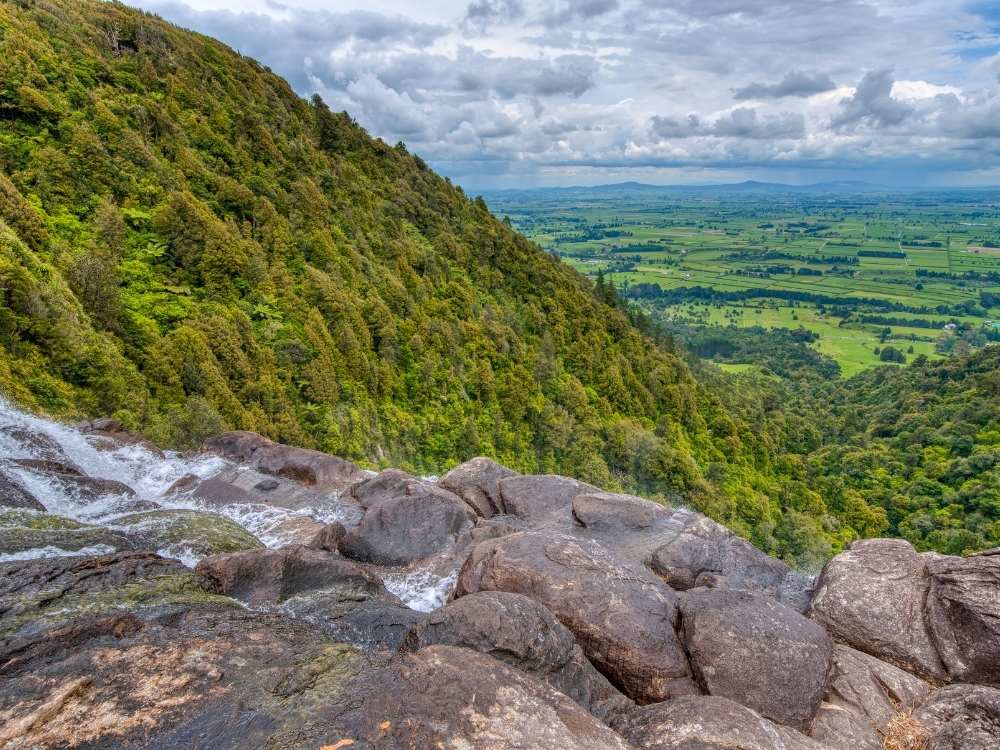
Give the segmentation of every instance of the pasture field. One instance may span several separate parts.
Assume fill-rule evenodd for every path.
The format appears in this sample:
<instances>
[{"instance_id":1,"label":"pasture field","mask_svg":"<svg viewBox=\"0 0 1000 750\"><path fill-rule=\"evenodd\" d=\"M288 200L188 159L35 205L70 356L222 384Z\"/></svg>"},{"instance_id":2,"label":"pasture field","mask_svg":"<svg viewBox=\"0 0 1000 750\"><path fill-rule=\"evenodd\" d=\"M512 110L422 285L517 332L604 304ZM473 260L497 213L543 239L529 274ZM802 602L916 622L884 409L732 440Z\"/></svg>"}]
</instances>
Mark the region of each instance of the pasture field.
<instances>
[{"instance_id":1,"label":"pasture field","mask_svg":"<svg viewBox=\"0 0 1000 750\"><path fill-rule=\"evenodd\" d=\"M988 191L837 194L783 192L760 194L733 191L611 186L607 188L502 192L486 196L495 214L508 217L517 229L584 274L613 284L618 292L663 320L698 325L807 329L818 336L810 345L837 361L846 377L882 363L886 346L902 352L907 360L920 355L934 357L983 345L1000 337L1000 212L1000 193Z\"/></svg>"}]
</instances>

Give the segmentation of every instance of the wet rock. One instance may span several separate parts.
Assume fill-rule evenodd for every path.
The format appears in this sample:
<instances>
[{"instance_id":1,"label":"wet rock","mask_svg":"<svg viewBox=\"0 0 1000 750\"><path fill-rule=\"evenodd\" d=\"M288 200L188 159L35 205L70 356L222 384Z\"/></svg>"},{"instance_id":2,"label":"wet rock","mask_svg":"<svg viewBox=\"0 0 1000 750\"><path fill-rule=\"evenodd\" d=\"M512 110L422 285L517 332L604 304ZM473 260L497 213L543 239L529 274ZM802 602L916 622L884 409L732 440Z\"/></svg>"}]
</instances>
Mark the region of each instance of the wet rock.
<instances>
[{"instance_id":1,"label":"wet rock","mask_svg":"<svg viewBox=\"0 0 1000 750\"><path fill-rule=\"evenodd\" d=\"M620 728L623 735L638 750L829 750L824 745L789 728L772 723L750 709L724 698L712 696L682 696L666 702L637 708Z\"/></svg>"},{"instance_id":2,"label":"wet rock","mask_svg":"<svg viewBox=\"0 0 1000 750\"><path fill-rule=\"evenodd\" d=\"M855 542L848 551L840 554L827 563L817 583L808 615L825 627L836 640L928 679L942 681L947 680L947 673L925 623L924 605L930 586L926 557L919 554L904 540L878 539Z\"/></svg>"},{"instance_id":3,"label":"wet rock","mask_svg":"<svg viewBox=\"0 0 1000 750\"><path fill-rule=\"evenodd\" d=\"M248 465L263 473L289 479L317 489L342 490L364 478L364 474L355 464L340 458L317 451L279 444L269 440L255 433L241 431L224 433L205 441L203 449L233 461Z\"/></svg>"},{"instance_id":4,"label":"wet rock","mask_svg":"<svg viewBox=\"0 0 1000 750\"><path fill-rule=\"evenodd\" d=\"M279 604L298 594L319 589L328 590L336 589L342 598L364 599L385 592L384 586L377 576L356 564L325 552L296 545L275 550L268 549L211 556L199 562L195 570L210 582L211 590L239 599L254 608L267 604Z\"/></svg>"},{"instance_id":5,"label":"wet rock","mask_svg":"<svg viewBox=\"0 0 1000 750\"><path fill-rule=\"evenodd\" d=\"M601 492L597 488L574 479L552 475L533 475L508 477L499 480L498 486L504 513L518 517L534 524L543 524L548 521L563 519L569 522L573 499L582 492Z\"/></svg>"},{"instance_id":6,"label":"wet rock","mask_svg":"<svg viewBox=\"0 0 1000 750\"><path fill-rule=\"evenodd\" d=\"M961 682L1000 684L1000 556L988 555L965 558L936 555L927 555L927 570L930 577L930 587L926 608L926 621L938 652L951 679Z\"/></svg>"},{"instance_id":7,"label":"wet rock","mask_svg":"<svg viewBox=\"0 0 1000 750\"><path fill-rule=\"evenodd\" d=\"M80 432L92 438L92 442L100 449L111 450L130 445L138 446L161 458L165 456L158 447L137 433L127 430L120 421L110 418L98 418L79 423L75 426Z\"/></svg>"},{"instance_id":8,"label":"wet rock","mask_svg":"<svg viewBox=\"0 0 1000 750\"><path fill-rule=\"evenodd\" d=\"M489 655L541 680L575 701L606 723L630 710L634 704L612 686L588 661L569 630L545 607L526 596L504 592L488 591L464 596L433 612L410 630L402 644L403 650L414 651L435 644L465 647Z\"/></svg>"},{"instance_id":9,"label":"wet rock","mask_svg":"<svg viewBox=\"0 0 1000 750\"><path fill-rule=\"evenodd\" d=\"M134 542L125 535L100 526L89 525L56 515L23 510L0 510L0 555L25 557L34 549L40 557L85 551L94 554L134 549Z\"/></svg>"},{"instance_id":10,"label":"wet rock","mask_svg":"<svg viewBox=\"0 0 1000 750\"><path fill-rule=\"evenodd\" d=\"M471 553L458 576L456 598L480 591L505 591L526 595L544 605L573 633L588 658L616 686L634 700L645 703L665 700L675 695L695 691L686 658L673 629L677 620L676 595L641 565L618 558L598 543L563 536L534 532L523 532L478 544Z\"/></svg>"},{"instance_id":11,"label":"wet rock","mask_svg":"<svg viewBox=\"0 0 1000 750\"><path fill-rule=\"evenodd\" d=\"M201 511L177 509L162 509L131 514L115 519L111 528L131 538L134 548L160 552L168 556L197 557L264 548L259 540L233 521L217 514Z\"/></svg>"},{"instance_id":12,"label":"wet rock","mask_svg":"<svg viewBox=\"0 0 1000 750\"><path fill-rule=\"evenodd\" d=\"M912 718L929 732L927 744L928 750L994 750L1000 746L1000 689L976 685L957 684L944 687L934 692Z\"/></svg>"},{"instance_id":13,"label":"wet rock","mask_svg":"<svg viewBox=\"0 0 1000 750\"><path fill-rule=\"evenodd\" d=\"M339 545L346 536L347 532L344 526L339 523L325 524L321 529L319 529L310 541L308 546L315 549L322 550L333 553L339 552Z\"/></svg>"},{"instance_id":14,"label":"wet rock","mask_svg":"<svg viewBox=\"0 0 1000 750\"><path fill-rule=\"evenodd\" d=\"M122 498L136 498L136 492L129 486L116 480L87 476L74 466L58 462L32 459L14 459L12 463L41 475L55 484L60 492L71 497L80 503L89 504L110 496ZM148 501L141 501L143 505L132 505L133 509L157 507L155 503Z\"/></svg>"},{"instance_id":15,"label":"wet rock","mask_svg":"<svg viewBox=\"0 0 1000 750\"><path fill-rule=\"evenodd\" d=\"M46 509L42 503L13 477L0 468L0 508L15 508L45 511Z\"/></svg>"},{"instance_id":16,"label":"wet rock","mask_svg":"<svg viewBox=\"0 0 1000 750\"><path fill-rule=\"evenodd\" d=\"M45 474L56 474L68 476L81 477L85 476L83 471L77 466L68 460L41 458L17 458L11 459L11 463L22 468Z\"/></svg>"},{"instance_id":17,"label":"wet rock","mask_svg":"<svg viewBox=\"0 0 1000 750\"><path fill-rule=\"evenodd\" d=\"M443 476L438 483L441 487L454 493L463 499L479 517L488 518L504 512L499 489L500 480L518 475L515 472L490 459L483 457L476 457L456 467Z\"/></svg>"},{"instance_id":18,"label":"wet rock","mask_svg":"<svg viewBox=\"0 0 1000 750\"><path fill-rule=\"evenodd\" d=\"M822 627L768 597L726 590L692 589L680 598L683 637L696 679L706 693L731 699L753 709L770 720L804 730L808 728L823 698L833 650L832 641Z\"/></svg>"},{"instance_id":19,"label":"wet rock","mask_svg":"<svg viewBox=\"0 0 1000 750\"><path fill-rule=\"evenodd\" d=\"M168 495L184 497L208 506L243 505L263 505L307 514L336 512L340 514L344 522L353 525L360 520L363 511L352 501L335 493L306 486L284 478L270 476L246 467L230 467L204 480L192 475L186 475L173 484L167 491Z\"/></svg>"},{"instance_id":20,"label":"wet rock","mask_svg":"<svg viewBox=\"0 0 1000 750\"><path fill-rule=\"evenodd\" d=\"M475 517L462 500L452 493L426 482L405 479L400 472L393 472L387 481L379 481L381 475L365 482L354 490L354 495L366 509L365 514L357 528L349 532L339 546L341 553L355 560L383 565L404 565L454 548L461 534L471 531ZM373 486L365 490L365 485Z\"/></svg>"},{"instance_id":21,"label":"wet rock","mask_svg":"<svg viewBox=\"0 0 1000 750\"><path fill-rule=\"evenodd\" d=\"M654 526L657 521L665 518L669 512L664 506L635 496L602 492L585 492L575 496L572 500L572 511L574 519L586 528L601 531L616 531L648 529Z\"/></svg>"},{"instance_id":22,"label":"wet rock","mask_svg":"<svg viewBox=\"0 0 1000 750\"><path fill-rule=\"evenodd\" d=\"M670 517L682 527L669 536L668 540L653 551L648 562L650 568L676 590L685 590L699 586L707 586L754 592L771 596L799 611L803 611L808 601L808 584L784 563L767 555L719 524L700 514L687 511L678 511Z\"/></svg>"},{"instance_id":23,"label":"wet rock","mask_svg":"<svg viewBox=\"0 0 1000 750\"><path fill-rule=\"evenodd\" d=\"M421 614L407 608L393 595L388 592L380 579L366 568L327 552L296 545L274 550L262 550L209 557L199 563L195 570L206 579L208 590L236 598L255 608L278 606L334 638L370 650L381 648L397 648L407 632L422 618Z\"/></svg>"},{"instance_id":24,"label":"wet rock","mask_svg":"<svg viewBox=\"0 0 1000 750\"><path fill-rule=\"evenodd\" d=\"M8 437L24 449L28 450L35 458L60 463L78 468L66 455L61 446L54 440L42 432L19 425L5 425L0 428L0 433Z\"/></svg>"},{"instance_id":25,"label":"wet rock","mask_svg":"<svg viewBox=\"0 0 1000 750\"><path fill-rule=\"evenodd\" d=\"M300 544L308 544L326 528L326 524L305 515L295 515L279 520L267 529L269 544L281 546Z\"/></svg>"},{"instance_id":26,"label":"wet rock","mask_svg":"<svg viewBox=\"0 0 1000 750\"><path fill-rule=\"evenodd\" d=\"M911 711L919 707L931 692L931 685L913 675L890 664L846 646L837 644L834 648L833 661L827 693L825 699L827 703L849 712L869 727L873 734L884 732L895 716L902 711Z\"/></svg>"}]
</instances>

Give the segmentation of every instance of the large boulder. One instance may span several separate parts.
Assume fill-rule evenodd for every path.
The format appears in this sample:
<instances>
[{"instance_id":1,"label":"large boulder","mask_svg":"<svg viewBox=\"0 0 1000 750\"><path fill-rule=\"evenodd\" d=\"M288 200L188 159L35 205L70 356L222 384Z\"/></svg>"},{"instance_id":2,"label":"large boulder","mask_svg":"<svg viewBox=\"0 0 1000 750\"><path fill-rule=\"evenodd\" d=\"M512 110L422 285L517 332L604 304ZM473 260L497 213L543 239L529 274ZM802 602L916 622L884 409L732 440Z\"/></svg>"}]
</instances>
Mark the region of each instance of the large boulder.
<instances>
[{"instance_id":1,"label":"large boulder","mask_svg":"<svg viewBox=\"0 0 1000 750\"><path fill-rule=\"evenodd\" d=\"M1000 689L978 685L954 684L937 690L912 717L918 727L922 727L927 734L926 750L994 750L1000 746Z\"/></svg>"},{"instance_id":2,"label":"large boulder","mask_svg":"<svg viewBox=\"0 0 1000 750\"><path fill-rule=\"evenodd\" d=\"M357 528L349 532L338 546L344 555L356 560L383 565L406 565L416 561L454 548L461 535L470 531L473 527L475 516L459 497L428 482L399 477L400 472L392 472L391 481L379 485L374 497L368 497L362 503L366 510ZM380 482L380 475L362 484L366 485ZM358 498L358 487L352 493Z\"/></svg>"},{"instance_id":3,"label":"large boulder","mask_svg":"<svg viewBox=\"0 0 1000 750\"><path fill-rule=\"evenodd\" d=\"M548 608L575 636L588 658L610 681L631 698L642 703L660 702L678 694L696 691L684 653L673 629L677 622L676 594L641 565L619 558L595 542L539 532L522 532L477 544L459 573L455 596L460 597L480 591L505 591L529 596Z\"/></svg>"},{"instance_id":4,"label":"large boulder","mask_svg":"<svg viewBox=\"0 0 1000 750\"><path fill-rule=\"evenodd\" d=\"M668 509L657 503L634 496L596 491L585 491L573 497L571 504L573 519L583 527L594 531L615 532L642 530L653 528L658 521L666 519L669 514Z\"/></svg>"},{"instance_id":5,"label":"large boulder","mask_svg":"<svg viewBox=\"0 0 1000 750\"><path fill-rule=\"evenodd\" d=\"M499 487L500 480L518 475L515 472L490 459L483 457L476 457L456 467L441 477L438 483L441 487L454 493L463 499L479 517L488 518L504 512Z\"/></svg>"},{"instance_id":6,"label":"large boulder","mask_svg":"<svg viewBox=\"0 0 1000 750\"><path fill-rule=\"evenodd\" d=\"M681 596L682 633L695 677L706 693L731 699L753 709L768 719L803 730L807 730L824 696L833 648L832 641L823 628L772 598L727 590L693 589Z\"/></svg>"},{"instance_id":7,"label":"large boulder","mask_svg":"<svg viewBox=\"0 0 1000 750\"><path fill-rule=\"evenodd\" d=\"M671 514L670 521L677 528L665 535L665 540L650 554L648 566L673 588L680 591L703 586L748 591L771 596L802 612L808 603L809 594L807 581L791 570L787 564L767 555L748 542L704 515L685 510L680 510Z\"/></svg>"},{"instance_id":8,"label":"large boulder","mask_svg":"<svg viewBox=\"0 0 1000 750\"><path fill-rule=\"evenodd\" d=\"M408 493L411 487L423 487L426 483L403 471L396 469L387 469L379 473L368 477L351 486L345 494L363 509L367 509L388 500L393 500Z\"/></svg>"},{"instance_id":9,"label":"large boulder","mask_svg":"<svg viewBox=\"0 0 1000 750\"><path fill-rule=\"evenodd\" d=\"M1000 684L1000 555L983 555L966 558L937 555L927 555L927 571L931 579L925 618L938 652L951 679L960 682Z\"/></svg>"},{"instance_id":10,"label":"large boulder","mask_svg":"<svg viewBox=\"0 0 1000 750\"><path fill-rule=\"evenodd\" d=\"M637 708L620 728L623 735L638 750L829 750L824 745L789 728L772 723L750 709L724 698L713 696L682 696L666 702Z\"/></svg>"},{"instance_id":11,"label":"large boulder","mask_svg":"<svg viewBox=\"0 0 1000 750\"><path fill-rule=\"evenodd\" d=\"M0 468L0 507L6 508L25 509L41 511L46 511L44 505L13 476Z\"/></svg>"},{"instance_id":12,"label":"large boulder","mask_svg":"<svg viewBox=\"0 0 1000 750\"><path fill-rule=\"evenodd\" d=\"M569 630L544 606L524 595L494 591L485 591L462 597L432 613L411 629L403 642L403 649L413 651L436 644L464 647L492 656L548 683L555 689L571 698L606 723L628 711L634 704L612 686L588 661Z\"/></svg>"},{"instance_id":13,"label":"large boulder","mask_svg":"<svg viewBox=\"0 0 1000 750\"><path fill-rule=\"evenodd\" d=\"M497 750L501 748L523 748L527 750L630 750L626 742L573 701L543 682L488 656L467 649L436 644L406 656L376 692L366 694L360 720L346 736L355 741L372 742L372 748L461 748L469 750Z\"/></svg>"},{"instance_id":14,"label":"large boulder","mask_svg":"<svg viewBox=\"0 0 1000 750\"><path fill-rule=\"evenodd\" d=\"M238 463L247 465L263 473L289 479L318 489L331 490L343 490L364 478L364 473L355 464L340 458L317 451L279 444L252 432L237 431L224 433L205 441L203 449Z\"/></svg>"},{"instance_id":15,"label":"large boulder","mask_svg":"<svg viewBox=\"0 0 1000 750\"><path fill-rule=\"evenodd\" d=\"M553 475L520 475L501 479L498 484L501 501L504 513L525 520L535 527L555 522L567 524L571 521L571 509L574 498L582 492L601 492L597 488L574 479Z\"/></svg>"},{"instance_id":16,"label":"large boulder","mask_svg":"<svg viewBox=\"0 0 1000 750\"><path fill-rule=\"evenodd\" d=\"M135 549L136 543L125 534L99 526L81 523L71 519L56 515L25 510L0 510L0 560L27 559L71 554L76 555L94 555Z\"/></svg>"},{"instance_id":17,"label":"large boulder","mask_svg":"<svg viewBox=\"0 0 1000 750\"><path fill-rule=\"evenodd\" d=\"M854 542L849 550L834 557L824 568L817 582L808 615L825 627L836 640L930 680L945 681L949 677L925 620L924 607L930 588L927 558L917 553L908 542L896 539L876 539Z\"/></svg>"},{"instance_id":18,"label":"large boulder","mask_svg":"<svg viewBox=\"0 0 1000 750\"><path fill-rule=\"evenodd\" d=\"M263 548L263 544L255 537L233 521L217 514L203 511L180 509L163 509L130 514L114 519L112 529L125 535L131 539L135 548L159 552L165 556L178 557L188 562L210 555Z\"/></svg>"}]
</instances>

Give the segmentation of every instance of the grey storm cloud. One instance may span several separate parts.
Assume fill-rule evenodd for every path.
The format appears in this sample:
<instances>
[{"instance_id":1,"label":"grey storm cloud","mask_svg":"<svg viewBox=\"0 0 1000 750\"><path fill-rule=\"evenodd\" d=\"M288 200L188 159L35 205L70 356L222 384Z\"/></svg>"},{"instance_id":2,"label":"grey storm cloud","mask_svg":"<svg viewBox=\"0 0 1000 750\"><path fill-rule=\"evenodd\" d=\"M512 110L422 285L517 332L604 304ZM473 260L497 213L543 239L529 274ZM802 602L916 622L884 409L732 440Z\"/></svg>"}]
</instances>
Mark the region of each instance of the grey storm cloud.
<instances>
[{"instance_id":1,"label":"grey storm cloud","mask_svg":"<svg viewBox=\"0 0 1000 750\"><path fill-rule=\"evenodd\" d=\"M876 129L898 126L912 114L914 110L912 106L893 97L892 92L894 81L892 69L883 69L866 73L857 86L854 95L841 101L840 110L831 123L835 129L844 129L855 128L866 125Z\"/></svg>"},{"instance_id":2,"label":"grey storm cloud","mask_svg":"<svg viewBox=\"0 0 1000 750\"><path fill-rule=\"evenodd\" d=\"M800 71L790 71L776 84L752 83L734 92L734 98L738 100L755 99L775 99L789 97L808 97L837 88L836 84L829 75L821 73L811 73Z\"/></svg>"},{"instance_id":3,"label":"grey storm cloud","mask_svg":"<svg viewBox=\"0 0 1000 750\"><path fill-rule=\"evenodd\" d=\"M710 123L705 123L695 113L680 119L658 116L651 117L650 128L655 135L663 139L677 139L703 136L719 138L740 138L760 140L777 139L795 139L805 136L805 120L802 115L794 113L782 113L774 115L759 115L757 110L749 108L738 108Z\"/></svg>"},{"instance_id":4,"label":"grey storm cloud","mask_svg":"<svg viewBox=\"0 0 1000 750\"><path fill-rule=\"evenodd\" d=\"M544 25L552 27L559 26L575 20L586 20L607 14L619 7L619 0L561 0L544 15L543 20Z\"/></svg>"},{"instance_id":5,"label":"grey storm cloud","mask_svg":"<svg viewBox=\"0 0 1000 750\"><path fill-rule=\"evenodd\" d=\"M504 98L512 98L521 95L548 96L562 95L579 96L594 86L598 63L591 57L582 55L571 55L561 56L549 61L538 61L521 58L511 58L501 61L481 55L469 54L464 57L458 78L462 89L469 92L482 91L492 91Z\"/></svg>"},{"instance_id":6,"label":"grey storm cloud","mask_svg":"<svg viewBox=\"0 0 1000 750\"><path fill-rule=\"evenodd\" d=\"M497 23L508 23L516 20L524 16L525 12L522 0L476 0L467 6L464 21L466 25L476 28L483 29Z\"/></svg>"}]
</instances>

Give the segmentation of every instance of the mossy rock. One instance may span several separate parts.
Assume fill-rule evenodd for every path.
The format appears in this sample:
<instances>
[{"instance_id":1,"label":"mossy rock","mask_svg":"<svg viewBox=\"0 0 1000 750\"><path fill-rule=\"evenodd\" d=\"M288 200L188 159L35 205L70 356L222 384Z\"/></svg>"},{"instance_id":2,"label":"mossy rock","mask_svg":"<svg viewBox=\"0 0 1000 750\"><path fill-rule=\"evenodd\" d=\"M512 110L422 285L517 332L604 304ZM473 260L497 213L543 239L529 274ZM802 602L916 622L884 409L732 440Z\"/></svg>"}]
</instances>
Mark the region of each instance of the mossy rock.
<instances>
[{"instance_id":1,"label":"mossy rock","mask_svg":"<svg viewBox=\"0 0 1000 750\"><path fill-rule=\"evenodd\" d=\"M165 509L131 514L115 519L112 529L127 536L133 543L136 549L160 550L167 554L201 557L217 554L261 549L265 546L255 537L233 521L220 515L203 511L176 509Z\"/></svg>"},{"instance_id":2,"label":"mossy rock","mask_svg":"<svg viewBox=\"0 0 1000 750\"><path fill-rule=\"evenodd\" d=\"M126 535L103 527L84 524L57 515L18 510L0 510L0 556L18 555L39 549L39 556L57 556L60 551L70 553L88 552L94 554L131 550L135 545Z\"/></svg>"},{"instance_id":3,"label":"mossy rock","mask_svg":"<svg viewBox=\"0 0 1000 750\"><path fill-rule=\"evenodd\" d=\"M0 509L0 529L16 528L35 529L33 530L78 529L83 528L87 525L59 515L28 510Z\"/></svg>"},{"instance_id":4,"label":"mossy rock","mask_svg":"<svg viewBox=\"0 0 1000 750\"><path fill-rule=\"evenodd\" d=\"M238 606L232 599L209 592L200 577L179 563L151 553L125 553L86 557L64 557L0 564L0 637L39 631L60 623L83 617L97 618L121 614L139 615L157 610L184 610L207 605Z\"/></svg>"}]
</instances>

